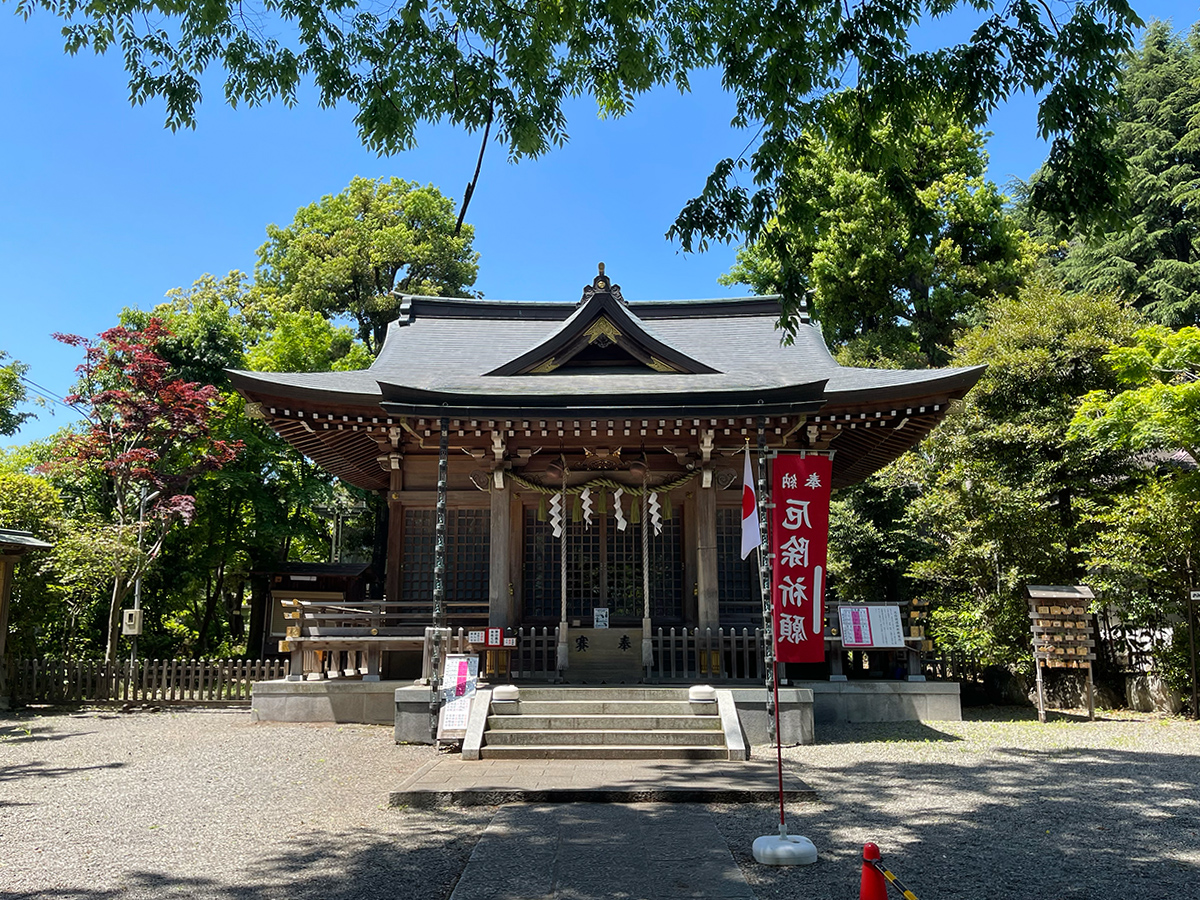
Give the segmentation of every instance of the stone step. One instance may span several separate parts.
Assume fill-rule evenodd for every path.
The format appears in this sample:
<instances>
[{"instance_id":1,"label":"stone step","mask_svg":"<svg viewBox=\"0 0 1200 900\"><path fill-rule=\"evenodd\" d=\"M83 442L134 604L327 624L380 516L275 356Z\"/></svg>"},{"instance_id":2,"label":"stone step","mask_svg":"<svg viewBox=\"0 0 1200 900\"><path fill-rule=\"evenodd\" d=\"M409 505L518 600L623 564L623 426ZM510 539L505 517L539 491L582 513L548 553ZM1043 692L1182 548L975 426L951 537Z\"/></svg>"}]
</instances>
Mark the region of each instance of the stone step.
<instances>
[{"instance_id":1,"label":"stone step","mask_svg":"<svg viewBox=\"0 0 1200 900\"><path fill-rule=\"evenodd\" d=\"M633 685L612 686L592 686L520 687L520 699L533 701L568 700L573 701L594 699L613 700L635 700L639 701L656 700L687 702L688 688L656 687L648 687Z\"/></svg>"},{"instance_id":2,"label":"stone step","mask_svg":"<svg viewBox=\"0 0 1200 900\"><path fill-rule=\"evenodd\" d=\"M681 701L632 700L626 701L616 700L557 701L525 700L523 694L512 713L507 711L508 704L493 702L492 713L496 715L569 715L688 715L713 716L717 714L716 704L691 704L685 699Z\"/></svg>"},{"instance_id":3,"label":"stone step","mask_svg":"<svg viewBox=\"0 0 1200 900\"><path fill-rule=\"evenodd\" d=\"M685 759L728 760L728 750L723 746L711 746L595 745L573 745L564 744L536 746L484 746L481 750L481 758L486 759Z\"/></svg>"},{"instance_id":4,"label":"stone step","mask_svg":"<svg viewBox=\"0 0 1200 900\"><path fill-rule=\"evenodd\" d=\"M577 729L569 732L525 729L488 730L485 746L489 748L501 746L535 746L560 745L565 742L578 745L656 746L666 748L678 746L725 746L725 737L721 730L706 731L680 730L646 731Z\"/></svg>"},{"instance_id":5,"label":"stone step","mask_svg":"<svg viewBox=\"0 0 1200 900\"><path fill-rule=\"evenodd\" d=\"M721 729L718 716L670 715L605 715L591 716L569 713L560 715L489 715L487 728L506 730L524 729L541 730L609 730L646 731L669 730L709 731Z\"/></svg>"}]
</instances>

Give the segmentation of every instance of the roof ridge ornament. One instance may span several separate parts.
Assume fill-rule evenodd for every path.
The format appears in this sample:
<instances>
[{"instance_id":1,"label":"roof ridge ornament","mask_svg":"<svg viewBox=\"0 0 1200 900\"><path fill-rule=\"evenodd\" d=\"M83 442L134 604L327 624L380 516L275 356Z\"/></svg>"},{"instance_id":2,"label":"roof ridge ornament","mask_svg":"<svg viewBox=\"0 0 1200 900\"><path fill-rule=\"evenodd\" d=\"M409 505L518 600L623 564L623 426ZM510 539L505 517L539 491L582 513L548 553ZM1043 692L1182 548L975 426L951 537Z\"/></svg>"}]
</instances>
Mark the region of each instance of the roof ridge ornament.
<instances>
[{"instance_id":1,"label":"roof ridge ornament","mask_svg":"<svg viewBox=\"0 0 1200 900\"><path fill-rule=\"evenodd\" d=\"M620 286L612 283L606 276L604 262L598 262L598 273L591 284L584 287L582 297L578 305L584 304L594 295L598 293L606 293L622 304L627 305L627 301L623 297Z\"/></svg>"}]
</instances>

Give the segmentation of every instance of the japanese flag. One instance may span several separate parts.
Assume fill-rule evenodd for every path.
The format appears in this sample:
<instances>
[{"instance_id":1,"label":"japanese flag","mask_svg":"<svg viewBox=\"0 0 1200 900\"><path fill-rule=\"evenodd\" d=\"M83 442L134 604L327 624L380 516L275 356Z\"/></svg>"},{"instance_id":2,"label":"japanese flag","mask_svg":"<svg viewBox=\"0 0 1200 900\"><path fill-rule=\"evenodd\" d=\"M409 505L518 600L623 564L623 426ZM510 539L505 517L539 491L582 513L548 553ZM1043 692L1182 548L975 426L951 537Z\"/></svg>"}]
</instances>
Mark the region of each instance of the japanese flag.
<instances>
[{"instance_id":1,"label":"japanese flag","mask_svg":"<svg viewBox=\"0 0 1200 900\"><path fill-rule=\"evenodd\" d=\"M742 543L741 548L742 558L746 559L751 552L760 545L761 537L759 516L750 461L750 449L747 443L745 455L744 478L742 498Z\"/></svg>"}]
</instances>

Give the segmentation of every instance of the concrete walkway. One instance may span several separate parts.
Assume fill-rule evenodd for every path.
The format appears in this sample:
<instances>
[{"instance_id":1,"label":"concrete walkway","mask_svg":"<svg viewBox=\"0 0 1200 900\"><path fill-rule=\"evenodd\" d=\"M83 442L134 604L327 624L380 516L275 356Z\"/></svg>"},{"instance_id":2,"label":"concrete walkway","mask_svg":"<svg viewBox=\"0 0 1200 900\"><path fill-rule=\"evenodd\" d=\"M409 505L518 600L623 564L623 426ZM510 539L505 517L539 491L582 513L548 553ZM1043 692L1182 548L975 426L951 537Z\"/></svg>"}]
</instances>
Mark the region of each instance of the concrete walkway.
<instances>
[{"instance_id":1,"label":"concrete walkway","mask_svg":"<svg viewBox=\"0 0 1200 900\"><path fill-rule=\"evenodd\" d=\"M390 794L390 806L419 807L494 805L509 803L699 803L718 802L729 803L774 802L778 799L778 776L775 760L723 761L623 760L492 760L464 761L458 756L448 756L423 765ZM815 791L784 770L785 800L815 799Z\"/></svg>"},{"instance_id":2,"label":"concrete walkway","mask_svg":"<svg viewBox=\"0 0 1200 900\"><path fill-rule=\"evenodd\" d=\"M502 807L484 832L454 890L450 900L680 900L703 897L709 900L754 900L754 896L708 811L702 806L661 803L633 805L611 804L515 805Z\"/></svg>"}]
</instances>

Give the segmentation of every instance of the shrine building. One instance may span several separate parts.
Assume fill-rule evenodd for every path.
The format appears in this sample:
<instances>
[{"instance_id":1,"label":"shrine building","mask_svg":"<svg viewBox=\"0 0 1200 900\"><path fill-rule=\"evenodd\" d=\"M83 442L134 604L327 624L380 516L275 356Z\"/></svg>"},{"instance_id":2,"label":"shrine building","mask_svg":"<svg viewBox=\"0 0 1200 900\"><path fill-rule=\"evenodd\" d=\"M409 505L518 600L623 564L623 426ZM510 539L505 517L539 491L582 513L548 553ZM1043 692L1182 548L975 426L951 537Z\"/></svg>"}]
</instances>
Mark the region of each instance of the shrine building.
<instances>
[{"instance_id":1,"label":"shrine building","mask_svg":"<svg viewBox=\"0 0 1200 900\"><path fill-rule=\"evenodd\" d=\"M521 302L405 295L379 356L366 371L289 374L234 371L232 381L257 414L302 453L345 482L387 496L387 540L382 582L370 596L381 604L373 622L303 629L277 605L272 638L293 653L293 670L303 651L335 651L355 637L368 678L411 678L420 671L415 637L433 621L437 505L441 487L446 511L444 618L451 629L497 627L520 637L523 651L533 635L545 635L537 667L554 669L553 634L570 634L570 661L560 678L636 681L648 677L752 678L755 671L732 657L761 654L761 648L697 643L707 635L752 634L763 625L757 565L740 554L743 453L764 438L768 453L805 451L831 457L833 490L859 482L921 441L978 380L983 367L907 370L842 367L831 357L818 327L802 317L790 345L780 342L780 297L655 301L627 300L602 269L577 302ZM793 678L827 678L839 674L842 656L834 626L826 631L827 665L793 673ZM906 639L910 675L924 637L916 627ZM276 577L277 596L320 601ZM674 670L676 639L694 649ZM518 674L531 665L528 651L513 667ZM652 637L653 661L639 652Z\"/></svg>"}]
</instances>

